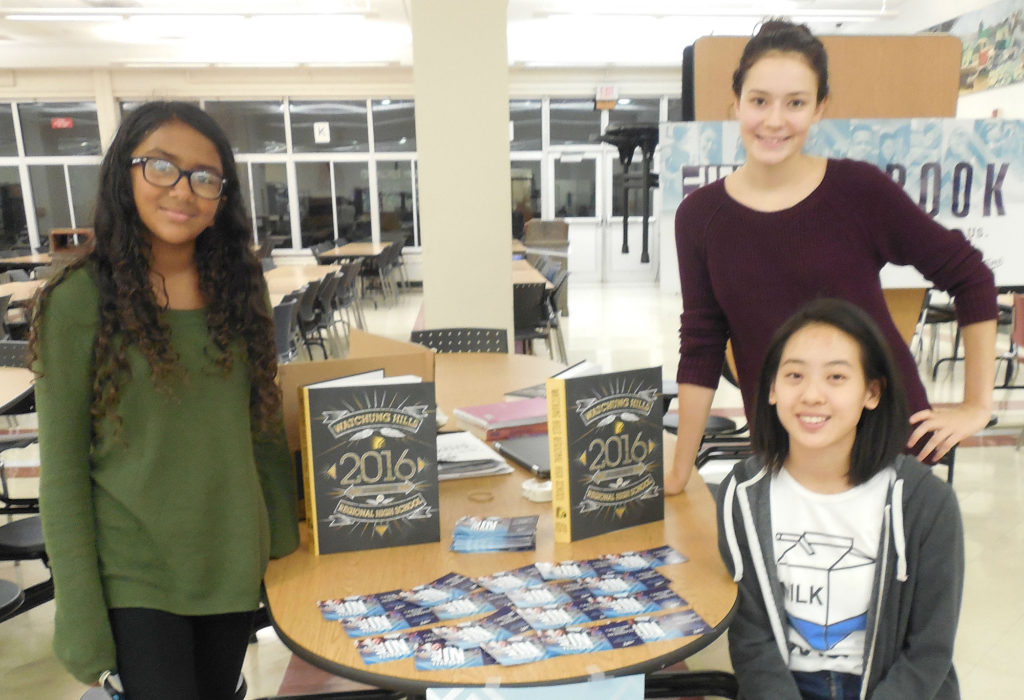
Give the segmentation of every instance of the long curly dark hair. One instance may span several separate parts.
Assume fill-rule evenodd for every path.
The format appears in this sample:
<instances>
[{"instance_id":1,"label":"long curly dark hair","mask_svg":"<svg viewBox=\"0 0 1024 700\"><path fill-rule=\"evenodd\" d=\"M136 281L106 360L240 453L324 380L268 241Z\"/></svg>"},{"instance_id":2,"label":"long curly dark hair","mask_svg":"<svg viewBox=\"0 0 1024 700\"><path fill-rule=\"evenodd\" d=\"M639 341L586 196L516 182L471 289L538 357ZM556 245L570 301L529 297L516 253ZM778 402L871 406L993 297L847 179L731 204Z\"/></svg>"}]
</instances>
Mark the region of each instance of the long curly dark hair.
<instances>
[{"instance_id":1,"label":"long curly dark hair","mask_svg":"<svg viewBox=\"0 0 1024 700\"><path fill-rule=\"evenodd\" d=\"M152 251L135 205L129 162L135 148L157 128L170 122L180 122L194 129L214 143L221 161L225 186L213 225L200 234L196 241L195 258L205 310L211 353L217 365L227 373L237 359L248 363L251 378L250 413L255 430L267 435L280 414L280 394L275 381L277 367L272 318L267 307L266 287L259 262L251 248L252 241L231 146L221 127L205 112L189 103L156 101L143 104L126 116L103 160L94 218L95 246L89 255L73 264L42 290L30 338L35 357L39 325L50 292L72 268L90 267L99 290L99 326L93 349L93 395L91 409L94 421L116 414L120 388L130 377L127 349L135 345L149 363L157 388L171 392L171 378L179 374L178 357L171 344L169 327L150 281ZM235 358L230 345L240 341L243 357Z\"/></svg>"}]
</instances>

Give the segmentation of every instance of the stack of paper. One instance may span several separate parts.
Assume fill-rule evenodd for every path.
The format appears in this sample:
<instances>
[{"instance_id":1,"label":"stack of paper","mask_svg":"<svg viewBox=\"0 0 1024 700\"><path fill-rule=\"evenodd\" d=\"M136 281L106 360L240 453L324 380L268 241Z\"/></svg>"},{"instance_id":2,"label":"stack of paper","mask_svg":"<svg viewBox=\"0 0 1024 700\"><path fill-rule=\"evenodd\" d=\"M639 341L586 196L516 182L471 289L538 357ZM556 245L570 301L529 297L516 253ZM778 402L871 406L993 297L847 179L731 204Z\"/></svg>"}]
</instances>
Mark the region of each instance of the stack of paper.
<instances>
[{"instance_id":1,"label":"stack of paper","mask_svg":"<svg viewBox=\"0 0 1024 700\"><path fill-rule=\"evenodd\" d=\"M483 518L464 516L457 521L453 533L452 551L467 553L477 552L534 550L538 516L494 517Z\"/></svg>"},{"instance_id":2,"label":"stack of paper","mask_svg":"<svg viewBox=\"0 0 1024 700\"><path fill-rule=\"evenodd\" d=\"M445 480L511 473L513 469L504 461L500 455L480 439L468 432L438 434L437 441L438 479Z\"/></svg>"}]
</instances>

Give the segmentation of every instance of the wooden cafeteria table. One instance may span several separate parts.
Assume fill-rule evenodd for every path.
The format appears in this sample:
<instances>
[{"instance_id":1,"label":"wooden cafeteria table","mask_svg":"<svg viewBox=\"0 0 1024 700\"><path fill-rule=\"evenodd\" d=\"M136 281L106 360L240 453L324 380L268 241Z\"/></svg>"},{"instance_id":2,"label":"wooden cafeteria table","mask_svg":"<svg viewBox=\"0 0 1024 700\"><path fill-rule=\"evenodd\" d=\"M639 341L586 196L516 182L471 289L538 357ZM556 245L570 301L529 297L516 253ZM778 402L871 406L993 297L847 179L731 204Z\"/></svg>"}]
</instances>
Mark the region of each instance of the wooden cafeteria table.
<instances>
[{"instance_id":1,"label":"wooden cafeteria table","mask_svg":"<svg viewBox=\"0 0 1024 700\"><path fill-rule=\"evenodd\" d=\"M407 693L423 693L428 686L541 685L588 680L595 672L618 675L657 671L680 660L709 644L724 631L735 610L737 590L718 555L714 503L702 479L692 479L684 494L668 498L664 520L566 544L553 543L551 503L532 503L521 496L521 484L527 473L519 470L509 475L441 482L440 489L441 539L436 543L319 556L312 555L304 525L303 542L298 551L270 563L265 578L268 613L279 636L294 653L315 666L354 680ZM619 649L551 659L519 666L492 666L441 671L416 671L413 658L366 666L340 623L323 620L316 603L320 600L375 593L424 584L452 571L474 578L536 562L594 558L604 554L647 549L667 544L673 546L690 560L658 569L672 581L672 587L713 629L707 634ZM481 354L437 355L435 374L439 404L447 413L454 405L500 400L502 392L542 380L556 363L530 356ZM511 516L538 514L537 551L476 554L460 554L449 551L455 521L462 516ZM665 454L671 456L673 447L666 439Z\"/></svg>"},{"instance_id":2,"label":"wooden cafeteria table","mask_svg":"<svg viewBox=\"0 0 1024 700\"><path fill-rule=\"evenodd\" d=\"M0 269L30 269L39 266L52 264L52 260L49 253L39 253L33 254L0 258Z\"/></svg>"},{"instance_id":3,"label":"wooden cafeteria table","mask_svg":"<svg viewBox=\"0 0 1024 700\"><path fill-rule=\"evenodd\" d=\"M0 297L11 295L11 305L16 306L23 305L30 301L38 290L42 287L46 280L34 280L10 282L0 284Z\"/></svg>"},{"instance_id":4,"label":"wooden cafeteria table","mask_svg":"<svg viewBox=\"0 0 1024 700\"><path fill-rule=\"evenodd\" d=\"M0 367L0 412L24 398L33 389L34 374L28 368L12 367Z\"/></svg>"},{"instance_id":5,"label":"wooden cafeteria table","mask_svg":"<svg viewBox=\"0 0 1024 700\"><path fill-rule=\"evenodd\" d=\"M391 241L379 242L381 243L367 242L356 242L348 243L320 253L321 258L337 259L354 258L371 258L380 255L387 247L391 245Z\"/></svg>"},{"instance_id":6,"label":"wooden cafeteria table","mask_svg":"<svg viewBox=\"0 0 1024 700\"><path fill-rule=\"evenodd\" d=\"M528 261L524 259L516 259L512 261L512 278L513 284L544 283L547 289L554 288L550 281L546 278Z\"/></svg>"},{"instance_id":7,"label":"wooden cafeteria table","mask_svg":"<svg viewBox=\"0 0 1024 700\"><path fill-rule=\"evenodd\" d=\"M310 282L321 279L330 272L340 270L338 265L281 265L265 272L264 275L270 295L284 295L302 288Z\"/></svg>"}]
</instances>

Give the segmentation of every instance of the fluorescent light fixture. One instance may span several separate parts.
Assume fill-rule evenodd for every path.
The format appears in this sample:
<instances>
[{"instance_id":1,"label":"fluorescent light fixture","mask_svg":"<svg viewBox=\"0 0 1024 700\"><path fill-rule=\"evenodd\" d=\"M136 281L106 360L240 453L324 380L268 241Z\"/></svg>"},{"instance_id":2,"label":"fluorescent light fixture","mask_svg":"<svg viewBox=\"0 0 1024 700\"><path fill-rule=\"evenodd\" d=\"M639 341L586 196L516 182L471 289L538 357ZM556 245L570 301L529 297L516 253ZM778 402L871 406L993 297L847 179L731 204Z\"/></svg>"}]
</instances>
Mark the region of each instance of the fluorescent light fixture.
<instances>
[{"instance_id":1,"label":"fluorescent light fixture","mask_svg":"<svg viewBox=\"0 0 1024 700\"><path fill-rule=\"evenodd\" d=\"M30 13L17 13L3 15L4 19L15 21L38 22L113 22L122 21L125 17L120 14L52 14Z\"/></svg>"},{"instance_id":2,"label":"fluorescent light fixture","mask_svg":"<svg viewBox=\"0 0 1024 700\"><path fill-rule=\"evenodd\" d=\"M332 62L323 61L302 63L301 65L308 68L313 69L348 68L379 68L397 65L397 61L363 61L356 59L349 61L340 58L339 60Z\"/></svg>"},{"instance_id":3,"label":"fluorescent light fixture","mask_svg":"<svg viewBox=\"0 0 1024 700\"><path fill-rule=\"evenodd\" d=\"M229 62L220 61L213 64L213 67L220 68L245 69L269 69L286 68L284 69L297 68L301 65L297 62L275 62L271 61L265 62L253 62L249 61Z\"/></svg>"},{"instance_id":4,"label":"fluorescent light fixture","mask_svg":"<svg viewBox=\"0 0 1024 700\"><path fill-rule=\"evenodd\" d=\"M666 18L715 17L740 17L763 18L773 16L784 16L794 19L809 20L851 21L892 18L898 16L898 12L887 9L885 2L879 8L862 10L850 9L804 9L797 6L752 8L738 7L721 7L713 3L684 9L672 9L666 6L661 6L644 10L630 6L601 6L587 10L565 9L548 12L537 12L534 18L543 18L570 17L576 19L583 17L643 17Z\"/></svg>"},{"instance_id":5,"label":"fluorescent light fixture","mask_svg":"<svg viewBox=\"0 0 1024 700\"><path fill-rule=\"evenodd\" d=\"M169 61L164 62L153 60L155 61L128 61L116 64L124 68L139 69L184 69L207 68L212 65L208 62L191 62Z\"/></svg>"}]
</instances>

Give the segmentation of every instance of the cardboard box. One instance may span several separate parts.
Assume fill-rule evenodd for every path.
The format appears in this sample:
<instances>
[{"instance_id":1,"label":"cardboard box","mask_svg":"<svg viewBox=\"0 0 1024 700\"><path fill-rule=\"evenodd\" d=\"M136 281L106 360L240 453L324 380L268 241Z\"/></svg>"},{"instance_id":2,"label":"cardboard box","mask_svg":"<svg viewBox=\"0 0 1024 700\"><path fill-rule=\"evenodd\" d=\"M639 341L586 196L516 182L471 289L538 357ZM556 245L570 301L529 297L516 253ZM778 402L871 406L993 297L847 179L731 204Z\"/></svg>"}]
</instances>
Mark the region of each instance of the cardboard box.
<instances>
[{"instance_id":1,"label":"cardboard box","mask_svg":"<svg viewBox=\"0 0 1024 700\"><path fill-rule=\"evenodd\" d=\"M299 390L303 385L377 369L383 369L386 376L413 374L420 376L426 382L434 382L434 352L418 344L390 339L353 328L350 337L350 354L347 358L282 364L279 368L279 380L283 396L283 412L288 445L291 451L296 452L300 449L299 422L301 415Z\"/></svg>"}]
</instances>

